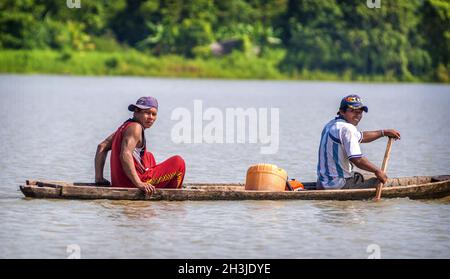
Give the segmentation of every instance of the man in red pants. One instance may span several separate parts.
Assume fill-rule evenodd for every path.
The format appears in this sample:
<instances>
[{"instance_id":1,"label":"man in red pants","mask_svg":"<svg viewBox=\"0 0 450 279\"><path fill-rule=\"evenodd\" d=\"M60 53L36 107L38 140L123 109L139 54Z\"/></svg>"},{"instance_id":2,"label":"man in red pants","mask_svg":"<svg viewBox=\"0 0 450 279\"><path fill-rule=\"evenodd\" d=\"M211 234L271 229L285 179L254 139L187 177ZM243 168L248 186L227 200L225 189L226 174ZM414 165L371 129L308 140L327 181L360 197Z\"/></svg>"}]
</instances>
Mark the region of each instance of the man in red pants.
<instances>
[{"instance_id":1,"label":"man in red pants","mask_svg":"<svg viewBox=\"0 0 450 279\"><path fill-rule=\"evenodd\" d=\"M117 130L98 145L95 157L95 182L101 185L110 185L109 181L103 177L103 170L107 154L111 149L111 169L112 187L137 187L146 193L151 195L155 192L155 188L181 188L185 174L185 161L179 156L174 156L159 164L156 164L153 154L147 151L144 130L150 128L156 120L158 109L158 101L153 97L142 97L137 100L136 104L130 104L128 110L133 112L133 118L129 119L122 124Z\"/></svg>"}]
</instances>

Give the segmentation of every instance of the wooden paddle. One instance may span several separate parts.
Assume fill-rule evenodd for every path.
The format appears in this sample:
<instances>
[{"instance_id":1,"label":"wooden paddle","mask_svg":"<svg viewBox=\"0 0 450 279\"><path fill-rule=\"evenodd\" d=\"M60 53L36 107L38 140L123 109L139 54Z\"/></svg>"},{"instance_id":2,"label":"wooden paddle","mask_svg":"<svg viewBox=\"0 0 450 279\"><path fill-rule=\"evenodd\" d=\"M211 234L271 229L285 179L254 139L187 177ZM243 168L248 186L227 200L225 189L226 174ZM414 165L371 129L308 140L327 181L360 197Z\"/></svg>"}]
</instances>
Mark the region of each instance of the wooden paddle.
<instances>
[{"instance_id":1,"label":"wooden paddle","mask_svg":"<svg viewBox=\"0 0 450 279\"><path fill-rule=\"evenodd\" d=\"M391 146L392 146L393 138L388 138L388 140L384 157L381 168L381 170L386 173L388 161L390 156ZM376 195L374 199L375 201L379 201L381 199L381 195L383 184L384 183L380 182L376 185Z\"/></svg>"}]
</instances>

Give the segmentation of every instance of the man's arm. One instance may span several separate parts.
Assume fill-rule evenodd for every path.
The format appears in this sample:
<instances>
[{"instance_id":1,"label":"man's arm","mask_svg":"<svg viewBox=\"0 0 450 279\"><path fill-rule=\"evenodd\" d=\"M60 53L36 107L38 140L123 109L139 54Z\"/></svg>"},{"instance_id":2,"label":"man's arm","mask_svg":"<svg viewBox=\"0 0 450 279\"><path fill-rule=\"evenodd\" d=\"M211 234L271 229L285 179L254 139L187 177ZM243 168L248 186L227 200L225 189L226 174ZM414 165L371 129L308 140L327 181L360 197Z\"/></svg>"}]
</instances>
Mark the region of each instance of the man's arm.
<instances>
[{"instance_id":1,"label":"man's arm","mask_svg":"<svg viewBox=\"0 0 450 279\"><path fill-rule=\"evenodd\" d=\"M383 184L387 182L387 174L377 167L366 158L364 157L360 157L358 158L351 158L350 161L359 168L363 170L365 170L374 173L375 175Z\"/></svg>"},{"instance_id":2,"label":"man's arm","mask_svg":"<svg viewBox=\"0 0 450 279\"><path fill-rule=\"evenodd\" d=\"M384 136L386 136L396 139L394 140L398 140L401 138L400 134L397 130L391 129L386 129L388 130L368 131L363 132L363 138L361 142L364 143L368 143L378 139Z\"/></svg>"},{"instance_id":3,"label":"man's arm","mask_svg":"<svg viewBox=\"0 0 450 279\"><path fill-rule=\"evenodd\" d=\"M124 133L121 145L120 159L124 172L134 185L148 194L152 194L155 190L155 188L152 184L142 182L139 177L136 171L133 159L133 151L141 140L142 128L139 124L130 124Z\"/></svg>"},{"instance_id":4,"label":"man's arm","mask_svg":"<svg viewBox=\"0 0 450 279\"><path fill-rule=\"evenodd\" d=\"M111 150L114 133L109 136L97 146L97 149L95 157L95 183L110 185L110 182L103 177L104 166L108 152Z\"/></svg>"}]
</instances>

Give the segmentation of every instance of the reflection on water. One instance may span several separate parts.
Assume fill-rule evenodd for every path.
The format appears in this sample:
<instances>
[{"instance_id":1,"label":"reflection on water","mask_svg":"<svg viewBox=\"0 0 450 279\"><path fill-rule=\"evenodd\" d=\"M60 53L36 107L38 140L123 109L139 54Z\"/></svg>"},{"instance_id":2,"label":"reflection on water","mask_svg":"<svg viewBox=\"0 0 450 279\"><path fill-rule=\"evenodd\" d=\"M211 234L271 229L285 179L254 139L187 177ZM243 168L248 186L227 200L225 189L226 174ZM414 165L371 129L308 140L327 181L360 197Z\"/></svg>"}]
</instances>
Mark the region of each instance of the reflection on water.
<instances>
[{"instance_id":1,"label":"reflection on water","mask_svg":"<svg viewBox=\"0 0 450 279\"><path fill-rule=\"evenodd\" d=\"M117 211L121 214L116 214L117 218L121 217L124 215L131 219L142 219L151 218L157 216L157 212L152 208L152 204L144 201L107 201L101 200L103 201L99 201L99 205L106 209L106 212L113 212Z\"/></svg>"},{"instance_id":2,"label":"reflection on water","mask_svg":"<svg viewBox=\"0 0 450 279\"><path fill-rule=\"evenodd\" d=\"M393 176L436 175L450 173L450 134L449 85L328 83L300 82L191 80L174 79L35 76L16 76L2 75L0 79L0 194L0 244L0 258L67 258L66 245L80 245L82 258L335 258L367 258L367 245L376 244L381 248L381 258L450 258L450 197L438 200L416 201L405 199L382 200L378 203L367 201L220 201L176 202L44 200L23 198L18 189L19 184L30 178L75 181L93 181L93 158L97 144L129 116L125 106L143 95L154 95L159 98L160 108L158 121L146 134L148 145L159 161L175 154L183 155L187 164L186 182L243 182L248 165L260 162L274 163L286 169L291 177L304 181L314 181L318 142L322 126L334 116L340 97L351 92L362 96L371 108L361 123L361 129L398 128L402 133L402 140L393 145L388 174ZM174 144L169 137L174 122L170 120L171 111L178 107L192 108L194 98L202 100L205 107L224 109L228 107L258 108L275 107L280 109L280 145L278 154L268 156L259 153L260 145ZM365 154L376 164L380 165L385 149L385 140L362 146ZM109 163L105 172L109 178Z\"/></svg>"},{"instance_id":3,"label":"reflection on water","mask_svg":"<svg viewBox=\"0 0 450 279\"><path fill-rule=\"evenodd\" d=\"M354 224L364 224L365 220L365 212L360 207L356 207L354 202L324 202L315 204L315 207L319 210L315 214L316 218L321 222L339 225Z\"/></svg>"},{"instance_id":4,"label":"reflection on water","mask_svg":"<svg viewBox=\"0 0 450 279\"><path fill-rule=\"evenodd\" d=\"M281 258L340 257L367 258L366 247L374 242L381 247L383 258L419 257L449 257L450 239L449 234L450 214L449 203L416 201L405 199L383 200L379 203L361 201L349 202L323 201L247 201L185 202L81 201L26 200L4 199L3 204L8 210L0 211L0 217L6 229L0 232L0 239L5 240L1 248L3 257L36 257L65 258L65 246L75 243L82 248L82 257L91 258L103 257L174 258Z\"/></svg>"}]
</instances>

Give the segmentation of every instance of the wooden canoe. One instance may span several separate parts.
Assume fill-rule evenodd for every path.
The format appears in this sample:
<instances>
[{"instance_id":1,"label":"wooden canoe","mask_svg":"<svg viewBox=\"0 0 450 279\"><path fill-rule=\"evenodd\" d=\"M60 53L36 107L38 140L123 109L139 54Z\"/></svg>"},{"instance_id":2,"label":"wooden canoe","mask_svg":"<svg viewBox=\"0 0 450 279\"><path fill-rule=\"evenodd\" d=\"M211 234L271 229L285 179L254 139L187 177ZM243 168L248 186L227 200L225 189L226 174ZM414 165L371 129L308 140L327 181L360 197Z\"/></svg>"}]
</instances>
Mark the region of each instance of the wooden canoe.
<instances>
[{"instance_id":1,"label":"wooden canoe","mask_svg":"<svg viewBox=\"0 0 450 279\"><path fill-rule=\"evenodd\" d=\"M147 196L140 190L136 188L101 187L91 183L71 183L60 181L45 181L27 180L26 185L19 186L25 197L36 198L81 199L140 200L146 200L157 201L161 200L172 201L197 200L359 200L372 199L375 195L375 185L377 181L374 177L364 183L364 189L328 190L315 190L315 183L304 183L306 189L301 191L286 191L282 192L264 191L246 191L243 184L216 184L194 183L184 185L182 189L159 189L151 196ZM450 176L420 176L389 179L383 190L383 198L402 198L421 199L440 198L450 195Z\"/></svg>"}]
</instances>

